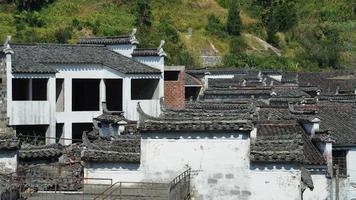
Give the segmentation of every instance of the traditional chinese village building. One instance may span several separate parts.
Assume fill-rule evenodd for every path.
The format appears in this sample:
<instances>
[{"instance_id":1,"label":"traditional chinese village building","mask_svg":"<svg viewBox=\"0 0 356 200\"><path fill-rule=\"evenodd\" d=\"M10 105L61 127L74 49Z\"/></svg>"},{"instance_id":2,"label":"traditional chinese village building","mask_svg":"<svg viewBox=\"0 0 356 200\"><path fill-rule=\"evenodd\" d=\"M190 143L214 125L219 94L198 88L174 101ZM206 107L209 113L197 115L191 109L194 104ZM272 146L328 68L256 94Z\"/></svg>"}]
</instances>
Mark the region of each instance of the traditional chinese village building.
<instances>
[{"instance_id":1,"label":"traditional chinese village building","mask_svg":"<svg viewBox=\"0 0 356 200\"><path fill-rule=\"evenodd\" d=\"M351 71L339 71L314 73L300 72L262 71L250 69L213 69L189 70L184 66L164 66L164 59L163 40L157 48L139 48L134 29L130 35L124 36L81 38L78 44L12 44L9 38L1 49L0 170L0 191L3 198L56 199L189 199L318 199L356 199L355 185L356 173L356 109L356 74Z\"/></svg>"}]
</instances>

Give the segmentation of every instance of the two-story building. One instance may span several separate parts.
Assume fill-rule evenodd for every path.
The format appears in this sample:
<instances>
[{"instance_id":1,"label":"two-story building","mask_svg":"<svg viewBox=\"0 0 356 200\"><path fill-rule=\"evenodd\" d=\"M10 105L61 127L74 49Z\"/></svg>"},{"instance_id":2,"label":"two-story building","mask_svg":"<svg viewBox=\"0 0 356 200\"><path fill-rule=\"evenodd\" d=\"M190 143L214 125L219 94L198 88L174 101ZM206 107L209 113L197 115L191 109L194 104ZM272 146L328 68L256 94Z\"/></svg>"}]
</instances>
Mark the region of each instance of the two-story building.
<instances>
[{"instance_id":1,"label":"two-story building","mask_svg":"<svg viewBox=\"0 0 356 200\"><path fill-rule=\"evenodd\" d=\"M6 70L7 108L7 116L10 124L18 133L46 138L46 144L60 141L66 145L76 140L81 140L83 131L92 129L92 119L102 114L102 102L105 102L109 110L124 112L127 119L138 120L138 115L136 108L139 101L144 111L158 117L160 110L160 99L164 94L164 81L163 77L164 67L164 58L165 54L162 47L164 42L156 49L136 49L137 42L134 29L132 34L128 36L88 38L80 40L80 44L10 44L10 37L6 42L2 50L2 68Z\"/></svg>"}]
</instances>

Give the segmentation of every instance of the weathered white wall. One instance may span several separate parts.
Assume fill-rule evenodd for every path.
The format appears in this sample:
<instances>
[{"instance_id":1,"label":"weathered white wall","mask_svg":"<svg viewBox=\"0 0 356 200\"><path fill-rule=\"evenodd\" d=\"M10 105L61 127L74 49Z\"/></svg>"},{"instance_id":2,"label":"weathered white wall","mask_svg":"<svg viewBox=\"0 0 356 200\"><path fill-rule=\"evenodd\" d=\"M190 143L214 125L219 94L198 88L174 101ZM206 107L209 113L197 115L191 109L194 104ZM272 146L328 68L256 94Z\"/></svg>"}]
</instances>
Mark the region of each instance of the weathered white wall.
<instances>
[{"instance_id":1,"label":"weathered white wall","mask_svg":"<svg viewBox=\"0 0 356 200\"><path fill-rule=\"evenodd\" d=\"M296 169L285 169L281 167L270 169L266 169L259 171L254 171L250 172L251 180L249 183L250 189L250 193L251 199L261 200L259 199L277 200L285 199L292 200L301 200L300 179L300 170Z\"/></svg>"},{"instance_id":2,"label":"weathered white wall","mask_svg":"<svg viewBox=\"0 0 356 200\"><path fill-rule=\"evenodd\" d=\"M137 56L132 58L137 61L145 64L154 68L161 70L163 73L164 69L164 57L162 56Z\"/></svg>"},{"instance_id":3,"label":"weathered white wall","mask_svg":"<svg viewBox=\"0 0 356 200\"><path fill-rule=\"evenodd\" d=\"M341 195L343 198L344 199L356 199L356 147L350 147L348 151L346 160L347 168L347 175L348 175L346 179L343 179L340 186L342 190L341 191Z\"/></svg>"},{"instance_id":4,"label":"weathered white wall","mask_svg":"<svg viewBox=\"0 0 356 200\"><path fill-rule=\"evenodd\" d=\"M217 74L215 75L205 75L205 79L230 79L234 78L234 75L232 74Z\"/></svg>"},{"instance_id":5,"label":"weathered white wall","mask_svg":"<svg viewBox=\"0 0 356 200\"><path fill-rule=\"evenodd\" d=\"M312 176L314 187L313 191L312 191L308 188L304 191L303 196L303 200L323 200L330 199L331 197L330 191L331 187L331 181L324 175L326 174L312 174Z\"/></svg>"},{"instance_id":6,"label":"weathered white wall","mask_svg":"<svg viewBox=\"0 0 356 200\"><path fill-rule=\"evenodd\" d=\"M115 180L138 182L142 181L149 182L168 182L189 167L193 170L192 181L192 185L193 195L195 199L219 199L223 200L236 199L251 199L249 200L273 199L277 200L284 199L288 199L297 200L301 199L301 193L300 184L301 176L299 167L295 165L276 165L266 164L262 165L250 164L249 156L250 140L247 133L186 133L180 134L168 133L142 134L141 149L141 161L140 165L124 164L120 163L112 164L95 164L91 163L85 170L86 177L106 178L109 177ZM324 175L313 175L315 178L315 190L306 194L306 199L323 199L328 195L327 190L328 185Z\"/></svg>"},{"instance_id":7,"label":"weathered white wall","mask_svg":"<svg viewBox=\"0 0 356 200\"><path fill-rule=\"evenodd\" d=\"M139 115L136 108L137 108L137 105L139 102L143 111L151 116L153 116L158 117L161 112L160 105L160 100L158 99L154 99L152 100L130 100L127 105L127 109L128 108L125 116L129 119L133 120L137 120L139 119Z\"/></svg>"},{"instance_id":8,"label":"weathered white wall","mask_svg":"<svg viewBox=\"0 0 356 200\"><path fill-rule=\"evenodd\" d=\"M16 171L17 167L17 151L7 151L3 150L5 151L0 151L0 173L4 174L8 174Z\"/></svg>"},{"instance_id":9,"label":"weathered white wall","mask_svg":"<svg viewBox=\"0 0 356 200\"><path fill-rule=\"evenodd\" d=\"M85 178L109 178L113 180L113 183L120 181L125 182L135 182L140 181L144 179L144 174L141 169L139 169L140 165L138 164L116 163L95 163L91 162L93 163L88 163L88 164L84 169L84 174ZM91 183L93 183L98 184L103 182L100 180L87 180ZM108 183L103 183L106 184Z\"/></svg>"},{"instance_id":10,"label":"weathered white wall","mask_svg":"<svg viewBox=\"0 0 356 200\"><path fill-rule=\"evenodd\" d=\"M107 49L108 48L113 51L123 55L127 57L132 57L133 50L136 49L136 45L128 44L125 44L121 45L107 45Z\"/></svg>"},{"instance_id":11,"label":"weathered white wall","mask_svg":"<svg viewBox=\"0 0 356 200\"><path fill-rule=\"evenodd\" d=\"M281 82L282 78L282 75L268 75L269 77L279 82Z\"/></svg>"}]
</instances>

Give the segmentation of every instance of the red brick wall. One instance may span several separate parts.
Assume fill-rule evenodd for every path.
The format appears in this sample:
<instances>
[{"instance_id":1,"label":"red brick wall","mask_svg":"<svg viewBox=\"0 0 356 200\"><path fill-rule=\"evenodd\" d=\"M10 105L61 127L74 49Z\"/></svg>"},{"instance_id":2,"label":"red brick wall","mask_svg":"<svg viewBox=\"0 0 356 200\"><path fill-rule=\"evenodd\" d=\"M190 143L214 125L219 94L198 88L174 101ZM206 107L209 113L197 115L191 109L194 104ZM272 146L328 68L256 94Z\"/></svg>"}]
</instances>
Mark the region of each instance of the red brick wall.
<instances>
[{"instance_id":1,"label":"red brick wall","mask_svg":"<svg viewBox=\"0 0 356 200\"><path fill-rule=\"evenodd\" d=\"M185 73L184 71L180 71L178 79L178 81L164 81L164 100L165 106L166 108L183 109L185 108Z\"/></svg>"}]
</instances>

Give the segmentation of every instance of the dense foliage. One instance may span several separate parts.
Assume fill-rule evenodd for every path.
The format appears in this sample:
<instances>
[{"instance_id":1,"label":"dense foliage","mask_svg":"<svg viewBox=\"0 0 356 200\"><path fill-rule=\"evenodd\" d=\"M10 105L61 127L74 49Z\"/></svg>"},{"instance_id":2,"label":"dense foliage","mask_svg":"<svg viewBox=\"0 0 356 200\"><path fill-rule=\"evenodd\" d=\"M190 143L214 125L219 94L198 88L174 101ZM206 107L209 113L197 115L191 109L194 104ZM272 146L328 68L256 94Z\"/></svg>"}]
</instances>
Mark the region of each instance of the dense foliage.
<instances>
[{"instance_id":1,"label":"dense foliage","mask_svg":"<svg viewBox=\"0 0 356 200\"><path fill-rule=\"evenodd\" d=\"M242 26L242 24L240 16L240 12L237 1L232 1L230 4L228 12L228 15L226 28L227 32L231 35L238 36L241 34Z\"/></svg>"},{"instance_id":2,"label":"dense foliage","mask_svg":"<svg viewBox=\"0 0 356 200\"><path fill-rule=\"evenodd\" d=\"M200 55L206 52L223 56L224 67L251 67L296 70L321 70L335 68L340 69L353 67L356 62L356 4L349 0L243 0L239 1L227 0L97 0L0 0L0 37L4 39L7 35L11 34L16 42L76 43L79 37L94 35L100 36L105 35L110 36L130 33L134 27L138 28L138 38L140 42L140 47L157 47L162 39L166 41L164 48L168 55L166 60L168 65L186 65L190 67L200 67Z\"/></svg>"}]
</instances>

